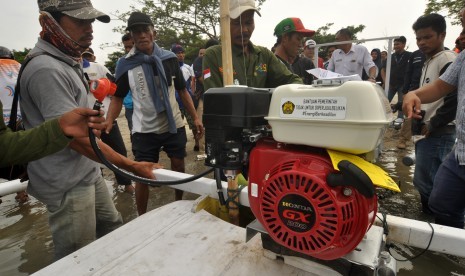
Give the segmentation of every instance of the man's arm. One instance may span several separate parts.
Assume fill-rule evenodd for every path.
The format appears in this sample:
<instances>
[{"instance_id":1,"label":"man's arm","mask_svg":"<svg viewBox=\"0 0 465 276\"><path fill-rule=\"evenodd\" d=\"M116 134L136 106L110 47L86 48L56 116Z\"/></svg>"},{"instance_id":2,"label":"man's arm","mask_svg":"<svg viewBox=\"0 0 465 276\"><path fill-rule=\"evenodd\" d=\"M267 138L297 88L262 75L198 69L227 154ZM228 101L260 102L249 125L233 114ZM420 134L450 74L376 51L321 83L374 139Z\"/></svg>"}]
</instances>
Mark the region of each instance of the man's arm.
<instances>
[{"instance_id":1,"label":"man's arm","mask_svg":"<svg viewBox=\"0 0 465 276\"><path fill-rule=\"evenodd\" d=\"M221 56L218 56L218 51L215 51L216 46L207 49L205 54L203 58L202 72L204 89L206 91L211 88L218 87L223 87L222 73L220 73L219 68L222 60Z\"/></svg>"},{"instance_id":2,"label":"man's arm","mask_svg":"<svg viewBox=\"0 0 465 276\"><path fill-rule=\"evenodd\" d=\"M89 109L81 108L77 108L64 114L59 118L50 120L34 128L24 131L13 132L0 120L0 148L2 148L0 155L0 167L17 164L21 164L29 162L57 152L63 149L69 144L73 137L88 137L88 127L96 128L98 130L104 129L104 118L96 116L99 112ZM94 132L99 135L99 130ZM0 110L2 106L0 101Z\"/></svg>"},{"instance_id":3,"label":"man's arm","mask_svg":"<svg viewBox=\"0 0 465 276\"><path fill-rule=\"evenodd\" d=\"M165 64L167 66L171 66L172 70L171 71L174 77L173 80L173 84L178 93L179 96L186 110L194 121L197 129L197 137L200 138L203 136L203 126L200 120L197 115L192 99L192 97L188 90L187 91L186 83L184 80L183 74L178 64L177 60L173 60L173 62ZM192 73L193 75L193 70Z\"/></svg>"},{"instance_id":4,"label":"man's arm","mask_svg":"<svg viewBox=\"0 0 465 276\"><path fill-rule=\"evenodd\" d=\"M156 168L161 168L158 164L146 162L138 162L131 160L116 152L107 145L99 140L98 141L98 145L109 162L125 170L133 173L139 176L151 179L155 178L152 171ZM97 156L93 150L88 138L77 138L72 141L69 145L70 148L83 155L97 162L101 163L100 159Z\"/></svg>"},{"instance_id":5,"label":"man's arm","mask_svg":"<svg viewBox=\"0 0 465 276\"><path fill-rule=\"evenodd\" d=\"M373 66L369 69L369 74L368 72L369 78L368 80L371 82L376 82L377 68L377 66L375 65Z\"/></svg>"},{"instance_id":6,"label":"man's arm","mask_svg":"<svg viewBox=\"0 0 465 276\"><path fill-rule=\"evenodd\" d=\"M178 91L178 94L180 97L185 109L190 115L194 121L194 123L197 129L197 138L201 138L204 134L203 124L202 123L198 117L191 97L188 91L184 88L184 89Z\"/></svg>"},{"instance_id":7,"label":"man's arm","mask_svg":"<svg viewBox=\"0 0 465 276\"><path fill-rule=\"evenodd\" d=\"M116 96L113 96L111 100L106 119L106 130L105 130L107 134L110 133L111 130L113 126L113 123L115 120L119 115L122 109L123 101L124 99L120 97Z\"/></svg>"},{"instance_id":8,"label":"man's arm","mask_svg":"<svg viewBox=\"0 0 465 276\"><path fill-rule=\"evenodd\" d=\"M451 85L440 79L438 79L433 82L407 94L404 98L402 107L404 114L407 114L407 117L410 118L421 119L420 113L421 111L421 103L430 103L435 101L445 96L449 93L457 89L455 86Z\"/></svg>"},{"instance_id":9,"label":"man's arm","mask_svg":"<svg viewBox=\"0 0 465 276\"><path fill-rule=\"evenodd\" d=\"M107 135L110 132L113 126L113 123L120 113L122 109L124 98L128 94L130 89L128 77L128 73L125 73L116 81L117 87L115 94L112 98L108 109L108 113L106 116L106 122L107 126L106 131Z\"/></svg>"}]
</instances>

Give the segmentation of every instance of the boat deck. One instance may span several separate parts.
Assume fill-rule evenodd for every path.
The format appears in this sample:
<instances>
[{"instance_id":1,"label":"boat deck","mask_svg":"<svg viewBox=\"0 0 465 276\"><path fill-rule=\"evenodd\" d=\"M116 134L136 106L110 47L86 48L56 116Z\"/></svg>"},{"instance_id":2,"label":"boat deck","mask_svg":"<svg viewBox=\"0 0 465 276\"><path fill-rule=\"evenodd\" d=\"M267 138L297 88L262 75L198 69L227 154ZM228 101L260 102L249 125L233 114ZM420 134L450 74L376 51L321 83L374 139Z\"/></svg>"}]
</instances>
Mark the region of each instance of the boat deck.
<instances>
[{"instance_id":1,"label":"boat deck","mask_svg":"<svg viewBox=\"0 0 465 276\"><path fill-rule=\"evenodd\" d=\"M272 260L264 256L260 235L256 236L246 243L246 229L232 225L217 218L204 211L194 213L190 211L193 206L193 201L178 201L156 209L126 224L102 238L35 273L35 275L168 275L314 275L300 269L287 265L281 260Z\"/></svg>"}]
</instances>

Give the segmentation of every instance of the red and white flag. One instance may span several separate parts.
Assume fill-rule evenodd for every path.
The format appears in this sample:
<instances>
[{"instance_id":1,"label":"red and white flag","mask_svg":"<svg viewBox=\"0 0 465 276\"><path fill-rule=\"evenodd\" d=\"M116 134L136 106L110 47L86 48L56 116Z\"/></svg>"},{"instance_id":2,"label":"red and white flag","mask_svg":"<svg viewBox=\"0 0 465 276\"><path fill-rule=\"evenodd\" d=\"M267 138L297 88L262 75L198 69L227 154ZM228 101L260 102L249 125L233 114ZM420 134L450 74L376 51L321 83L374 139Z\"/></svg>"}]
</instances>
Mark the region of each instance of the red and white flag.
<instances>
[{"instance_id":1,"label":"red and white flag","mask_svg":"<svg viewBox=\"0 0 465 276\"><path fill-rule=\"evenodd\" d=\"M210 69L208 68L204 70L203 73L203 78L206 79L210 77L211 75Z\"/></svg>"}]
</instances>

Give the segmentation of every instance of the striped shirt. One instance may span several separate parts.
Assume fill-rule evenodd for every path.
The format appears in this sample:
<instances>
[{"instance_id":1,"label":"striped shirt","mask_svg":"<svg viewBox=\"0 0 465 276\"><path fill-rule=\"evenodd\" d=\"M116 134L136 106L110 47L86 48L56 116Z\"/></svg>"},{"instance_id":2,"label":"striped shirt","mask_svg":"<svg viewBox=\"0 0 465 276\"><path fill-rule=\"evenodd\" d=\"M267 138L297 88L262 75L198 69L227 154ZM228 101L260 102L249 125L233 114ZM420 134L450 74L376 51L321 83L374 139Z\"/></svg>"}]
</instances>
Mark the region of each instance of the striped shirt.
<instances>
[{"instance_id":1,"label":"striped shirt","mask_svg":"<svg viewBox=\"0 0 465 276\"><path fill-rule=\"evenodd\" d=\"M446 71L440 78L440 79L449 84L457 87L458 98L458 102L456 118L456 127L457 143L455 152L458 159L460 165L465 165L465 51L462 51L459 55Z\"/></svg>"}]
</instances>

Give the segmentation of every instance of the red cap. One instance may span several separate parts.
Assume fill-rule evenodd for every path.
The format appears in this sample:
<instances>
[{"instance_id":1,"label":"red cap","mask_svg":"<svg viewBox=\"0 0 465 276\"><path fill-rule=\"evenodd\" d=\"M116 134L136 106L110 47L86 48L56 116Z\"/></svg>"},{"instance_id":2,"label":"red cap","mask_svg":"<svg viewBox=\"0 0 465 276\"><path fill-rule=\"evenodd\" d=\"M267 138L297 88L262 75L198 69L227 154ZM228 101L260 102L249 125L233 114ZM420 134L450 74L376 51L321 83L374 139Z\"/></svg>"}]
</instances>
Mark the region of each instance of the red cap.
<instances>
[{"instance_id":1,"label":"red cap","mask_svg":"<svg viewBox=\"0 0 465 276\"><path fill-rule=\"evenodd\" d=\"M304 37L310 37L314 35L315 31L307 29L304 27L302 21L298 18L287 18L278 23L274 30L274 35L278 37L282 36L284 33L293 32L297 32L302 33Z\"/></svg>"}]
</instances>

